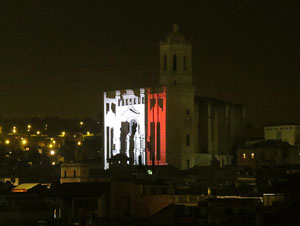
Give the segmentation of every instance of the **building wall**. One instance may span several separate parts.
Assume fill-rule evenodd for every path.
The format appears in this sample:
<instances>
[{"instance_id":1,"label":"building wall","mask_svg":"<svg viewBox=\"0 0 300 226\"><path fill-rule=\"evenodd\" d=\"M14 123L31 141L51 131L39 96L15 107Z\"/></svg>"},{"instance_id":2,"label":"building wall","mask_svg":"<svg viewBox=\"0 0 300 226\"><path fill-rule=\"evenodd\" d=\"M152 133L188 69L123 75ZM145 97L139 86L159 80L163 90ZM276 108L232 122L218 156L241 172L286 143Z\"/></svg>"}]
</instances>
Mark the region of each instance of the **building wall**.
<instances>
[{"instance_id":1,"label":"building wall","mask_svg":"<svg viewBox=\"0 0 300 226\"><path fill-rule=\"evenodd\" d=\"M61 180L60 178L61 183L65 183L82 182L87 182L89 179L89 166L85 164L77 163L66 163L61 165Z\"/></svg>"},{"instance_id":2,"label":"building wall","mask_svg":"<svg viewBox=\"0 0 300 226\"><path fill-rule=\"evenodd\" d=\"M197 132L198 142L196 148L196 153L218 154L223 155L229 155L233 154L234 149L243 139L244 124L245 117L244 113L244 109L242 105L237 105L218 100L206 98L196 98L196 110L197 114L196 116Z\"/></svg>"},{"instance_id":3,"label":"building wall","mask_svg":"<svg viewBox=\"0 0 300 226\"><path fill-rule=\"evenodd\" d=\"M231 165L233 164L233 155L221 155L217 154L213 156L212 154L206 154L196 153L195 156L195 165L200 166L211 166L211 162L212 162L214 156L220 163L220 167Z\"/></svg>"},{"instance_id":4,"label":"building wall","mask_svg":"<svg viewBox=\"0 0 300 226\"><path fill-rule=\"evenodd\" d=\"M148 218L163 208L174 202L173 196L167 194L163 195L164 194L159 194L151 195L153 194L145 195L143 192L143 185L137 183L126 181L111 181L111 197L110 199L111 217L115 217L134 216L138 218Z\"/></svg>"},{"instance_id":5,"label":"building wall","mask_svg":"<svg viewBox=\"0 0 300 226\"><path fill-rule=\"evenodd\" d=\"M281 125L279 126L269 126L264 128L264 134L265 140L280 140L284 142L288 142L291 145L295 145L300 143L300 126L294 125Z\"/></svg>"},{"instance_id":6,"label":"building wall","mask_svg":"<svg viewBox=\"0 0 300 226\"><path fill-rule=\"evenodd\" d=\"M147 89L146 123L147 125L147 140L148 146L146 155L147 159L146 161L149 166L153 164L158 165L167 165L166 158L166 110L167 112L166 105L166 87L153 87Z\"/></svg>"},{"instance_id":7,"label":"building wall","mask_svg":"<svg viewBox=\"0 0 300 226\"><path fill-rule=\"evenodd\" d=\"M104 93L104 169L109 169L108 159L118 154L123 154L133 160L134 164L146 164L146 152L145 148L146 140L146 119L145 88L133 89L119 90L107 92Z\"/></svg>"},{"instance_id":8,"label":"building wall","mask_svg":"<svg viewBox=\"0 0 300 226\"><path fill-rule=\"evenodd\" d=\"M192 67L191 56L192 48L190 43L186 42L160 42L160 74L159 81L161 85L192 85ZM173 70L173 56L176 55L177 59L177 66L176 70ZM164 67L164 59L165 55L167 59L166 70ZM184 69L184 57L186 57L186 69Z\"/></svg>"},{"instance_id":9,"label":"building wall","mask_svg":"<svg viewBox=\"0 0 300 226\"><path fill-rule=\"evenodd\" d=\"M185 87L183 86L168 86L167 89L167 156L167 163L176 167L180 169L186 169L194 166L195 162L195 142L196 138L195 133L194 94L194 87L190 86Z\"/></svg>"}]
</instances>

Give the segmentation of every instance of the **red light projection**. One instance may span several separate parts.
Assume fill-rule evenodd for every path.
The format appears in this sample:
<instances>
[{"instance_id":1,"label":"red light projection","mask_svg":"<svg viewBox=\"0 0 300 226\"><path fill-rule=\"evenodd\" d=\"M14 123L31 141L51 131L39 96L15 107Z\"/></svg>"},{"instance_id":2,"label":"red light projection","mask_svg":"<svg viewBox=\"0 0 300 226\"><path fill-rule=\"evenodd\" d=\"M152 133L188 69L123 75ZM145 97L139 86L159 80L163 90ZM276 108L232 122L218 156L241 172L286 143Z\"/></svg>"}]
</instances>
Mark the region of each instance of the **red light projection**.
<instances>
[{"instance_id":1,"label":"red light projection","mask_svg":"<svg viewBox=\"0 0 300 226\"><path fill-rule=\"evenodd\" d=\"M152 165L153 163L156 165L166 165L166 107L166 88L164 87L162 92L156 92L151 93L150 89L148 89L148 96L147 109L148 114L147 119L147 142L149 145L147 153L147 165Z\"/></svg>"}]
</instances>

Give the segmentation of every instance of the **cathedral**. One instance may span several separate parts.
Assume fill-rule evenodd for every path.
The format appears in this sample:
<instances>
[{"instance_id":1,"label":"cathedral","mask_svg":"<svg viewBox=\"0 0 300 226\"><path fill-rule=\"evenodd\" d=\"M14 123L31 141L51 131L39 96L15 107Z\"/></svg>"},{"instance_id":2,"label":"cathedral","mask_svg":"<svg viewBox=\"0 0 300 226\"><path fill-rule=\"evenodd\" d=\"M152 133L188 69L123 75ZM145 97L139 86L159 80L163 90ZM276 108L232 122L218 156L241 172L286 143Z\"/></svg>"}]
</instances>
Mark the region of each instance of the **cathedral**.
<instances>
[{"instance_id":1,"label":"cathedral","mask_svg":"<svg viewBox=\"0 0 300 226\"><path fill-rule=\"evenodd\" d=\"M221 165L232 165L235 147L242 139L245 117L245 111L242 105L233 104L214 99L196 96L192 80L192 46L179 31L178 26L174 23L172 32L167 36L165 40L160 42L160 64L159 85L152 87L138 88L110 91L104 92L104 123L103 134L104 168L108 169L112 158L117 155L127 156L127 164L142 165L170 165L183 170L196 166L209 166L214 157L219 160Z\"/></svg>"}]
</instances>

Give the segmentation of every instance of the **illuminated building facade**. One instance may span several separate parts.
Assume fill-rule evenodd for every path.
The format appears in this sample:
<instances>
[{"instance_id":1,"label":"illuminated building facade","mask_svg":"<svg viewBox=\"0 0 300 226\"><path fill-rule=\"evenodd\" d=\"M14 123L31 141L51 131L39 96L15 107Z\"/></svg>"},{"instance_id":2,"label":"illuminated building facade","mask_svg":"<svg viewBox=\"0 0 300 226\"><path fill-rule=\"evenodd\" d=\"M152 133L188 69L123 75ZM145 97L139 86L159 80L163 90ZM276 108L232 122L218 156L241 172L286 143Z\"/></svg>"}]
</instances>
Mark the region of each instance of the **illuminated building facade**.
<instances>
[{"instance_id":1,"label":"illuminated building facade","mask_svg":"<svg viewBox=\"0 0 300 226\"><path fill-rule=\"evenodd\" d=\"M123 154L133 160L135 164L141 164L145 165L146 161L145 138L146 140L146 121L145 88L134 90L130 89L113 91L104 93L104 135L104 168L109 168L108 161L109 159L118 154Z\"/></svg>"},{"instance_id":2,"label":"illuminated building facade","mask_svg":"<svg viewBox=\"0 0 300 226\"><path fill-rule=\"evenodd\" d=\"M185 41L185 37L178 32L178 27L175 23L173 27L173 32L167 36L166 41L160 43L160 77L159 86L149 88L131 89L111 91L104 93L104 169L109 168L109 159L118 154L122 154L127 156L133 164L152 165L163 165L170 164L181 169L191 168L194 164L194 129L193 125L194 109L194 87L192 83L191 56L191 44Z\"/></svg>"},{"instance_id":3,"label":"illuminated building facade","mask_svg":"<svg viewBox=\"0 0 300 226\"><path fill-rule=\"evenodd\" d=\"M128 164L157 165L171 165L181 169L187 169L197 165L197 157L203 145L198 142L200 136L208 141L209 150L206 152L211 155L218 154L218 152L228 154L227 150L218 151L218 147L224 147L221 141L217 144L213 139L216 138L217 130L213 132L212 128L219 128L222 120L211 119L208 113L202 112L201 102L195 96L195 88L192 82L192 49L191 45L178 30L178 26L175 24L171 33L167 36L166 40L160 42L160 66L159 85L154 87L149 88L129 89L104 92L104 168L109 169L109 163L113 156L120 154L125 155L128 159ZM235 124L229 132L230 136L230 140L221 135L218 137L229 142L234 140L236 128L240 126ZM233 122L228 115L232 112L225 103L228 109L224 113L228 124ZM215 115L216 109L212 104L209 112ZM199 125L208 123L208 127L199 128ZM229 144L226 146L230 147L233 145Z\"/></svg>"}]
</instances>

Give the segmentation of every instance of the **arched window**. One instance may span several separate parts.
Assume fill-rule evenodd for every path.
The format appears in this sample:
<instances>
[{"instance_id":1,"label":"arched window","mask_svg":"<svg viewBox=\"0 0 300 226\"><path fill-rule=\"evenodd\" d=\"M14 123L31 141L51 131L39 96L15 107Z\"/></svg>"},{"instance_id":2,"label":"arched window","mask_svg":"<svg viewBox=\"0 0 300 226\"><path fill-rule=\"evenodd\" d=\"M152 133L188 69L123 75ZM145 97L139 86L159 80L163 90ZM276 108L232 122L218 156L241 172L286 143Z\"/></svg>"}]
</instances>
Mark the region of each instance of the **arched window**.
<instances>
[{"instance_id":1,"label":"arched window","mask_svg":"<svg viewBox=\"0 0 300 226\"><path fill-rule=\"evenodd\" d=\"M186 56L184 56L183 61L183 68L185 72L187 68L187 61Z\"/></svg>"},{"instance_id":2,"label":"arched window","mask_svg":"<svg viewBox=\"0 0 300 226\"><path fill-rule=\"evenodd\" d=\"M164 55L164 58L163 61L164 59L163 66L165 72L167 69L167 55Z\"/></svg>"},{"instance_id":3,"label":"arched window","mask_svg":"<svg viewBox=\"0 0 300 226\"><path fill-rule=\"evenodd\" d=\"M177 69L177 57L175 53L173 56L173 71L176 71Z\"/></svg>"}]
</instances>

